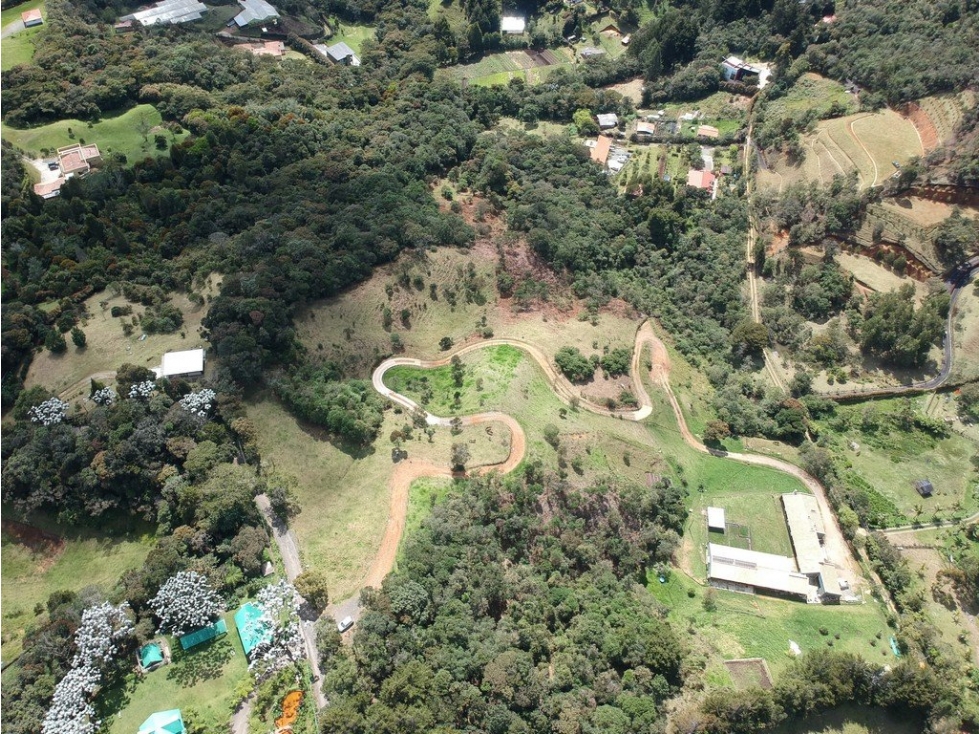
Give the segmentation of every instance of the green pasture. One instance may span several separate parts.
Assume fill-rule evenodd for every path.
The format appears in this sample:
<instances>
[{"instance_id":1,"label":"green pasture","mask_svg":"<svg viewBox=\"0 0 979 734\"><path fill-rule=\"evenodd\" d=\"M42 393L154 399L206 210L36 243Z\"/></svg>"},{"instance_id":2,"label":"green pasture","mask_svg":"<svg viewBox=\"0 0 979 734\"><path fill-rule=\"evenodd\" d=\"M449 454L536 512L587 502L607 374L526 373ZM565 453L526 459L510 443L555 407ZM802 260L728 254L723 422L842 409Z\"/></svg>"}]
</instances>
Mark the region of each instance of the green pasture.
<instances>
[{"instance_id":1,"label":"green pasture","mask_svg":"<svg viewBox=\"0 0 979 734\"><path fill-rule=\"evenodd\" d=\"M813 73L806 73L801 76L785 95L765 103L766 119L780 119L785 117L813 113L818 120L828 116L834 106L845 114L850 114L856 111L858 105L841 83Z\"/></svg>"},{"instance_id":2,"label":"green pasture","mask_svg":"<svg viewBox=\"0 0 979 734\"><path fill-rule=\"evenodd\" d=\"M401 545L402 549L406 539L419 530L422 524L436 505L450 495L453 490L453 482L447 478L431 477L417 480L411 484L404 533L402 537Z\"/></svg>"},{"instance_id":3,"label":"green pasture","mask_svg":"<svg viewBox=\"0 0 979 734\"><path fill-rule=\"evenodd\" d=\"M97 527L65 528L49 521L35 520L31 522L48 533L63 538L64 550L51 552L44 548L29 548L5 527L0 534L0 564L2 568L2 599L3 621L2 657L9 660L19 652L21 640L27 626L35 622L34 606L44 604L52 593L63 590L78 591L92 585L110 588L125 571L140 567L153 545L153 538L148 529L141 526L129 532L123 532L110 524ZM4 510L4 516L9 518L12 514Z\"/></svg>"},{"instance_id":4,"label":"green pasture","mask_svg":"<svg viewBox=\"0 0 979 734\"><path fill-rule=\"evenodd\" d=\"M339 24L334 33L328 40L327 45L330 45L341 42L345 42L355 53L359 55L364 41L370 39L374 39L375 29L373 26L360 25L349 24L344 22Z\"/></svg>"},{"instance_id":5,"label":"green pasture","mask_svg":"<svg viewBox=\"0 0 979 734\"><path fill-rule=\"evenodd\" d=\"M181 140L189 133L175 135L158 127L162 122L161 115L151 104L137 105L122 114L92 123L75 119L63 120L34 128L18 129L4 124L0 130L3 139L33 155L41 156L44 149L52 153L59 147L82 142L97 144L104 158L113 153L123 153L130 163L145 157L165 155L168 151L156 149L154 138L155 134L165 134L170 145Z\"/></svg>"},{"instance_id":6,"label":"green pasture","mask_svg":"<svg viewBox=\"0 0 979 734\"><path fill-rule=\"evenodd\" d=\"M648 588L655 598L669 608L669 615L677 623L693 630L696 637L710 648L712 653L724 659L751 657L765 657L775 678L792 661L789 640L796 642L803 652L827 647L860 654L872 662L893 663L894 657L887 643L890 632L886 625L883 607L878 602L849 606L823 606L714 589L717 608L713 613L703 610L703 599L706 588L697 584L680 572L674 571L663 584L651 573ZM820 634L821 627L828 631L827 635ZM883 638L875 638L878 631Z\"/></svg>"},{"instance_id":7,"label":"green pasture","mask_svg":"<svg viewBox=\"0 0 979 734\"><path fill-rule=\"evenodd\" d=\"M872 708L854 705L846 705L818 714L811 715L803 721L792 721L775 728L772 734L919 734L923 729L923 722L905 712L897 712L879 708Z\"/></svg>"},{"instance_id":8,"label":"green pasture","mask_svg":"<svg viewBox=\"0 0 979 734\"><path fill-rule=\"evenodd\" d=\"M34 39L46 28L42 26L29 28L9 37L2 39L2 59L0 59L0 69L5 71L19 65L31 63L35 50Z\"/></svg>"},{"instance_id":9,"label":"green pasture","mask_svg":"<svg viewBox=\"0 0 979 734\"><path fill-rule=\"evenodd\" d=\"M106 716L108 734L133 734L148 716L157 711L173 708L180 708L185 718L206 726L208 731L217 731L226 726L239 699L235 691L249 675L246 658L234 623L233 610L224 615L229 631L226 636L184 652L175 638L169 638L173 662L141 677L134 672L118 685L100 692L96 703L102 710L115 716Z\"/></svg>"}]
</instances>

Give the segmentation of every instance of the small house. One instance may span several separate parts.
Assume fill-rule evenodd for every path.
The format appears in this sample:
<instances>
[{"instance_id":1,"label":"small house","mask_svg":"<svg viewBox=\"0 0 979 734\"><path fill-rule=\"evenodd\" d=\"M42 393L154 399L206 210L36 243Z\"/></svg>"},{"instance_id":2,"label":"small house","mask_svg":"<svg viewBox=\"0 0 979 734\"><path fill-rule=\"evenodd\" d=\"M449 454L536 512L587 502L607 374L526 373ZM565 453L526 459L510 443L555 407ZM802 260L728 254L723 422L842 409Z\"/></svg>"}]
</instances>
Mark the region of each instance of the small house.
<instances>
[{"instance_id":1,"label":"small house","mask_svg":"<svg viewBox=\"0 0 979 734\"><path fill-rule=\"evenodd\" d=\"M43 19L41 11L39 8L35 8L22 13L21 18L25 28L35 27L43 24Z\"/></svg>"},{"instance_id":2,"label":"small house","mask_svg":"<svg viewBox=\"0 0 979 734\"><path fill-rule=\"evenodd\" d=\"M516 16L502 16L500 20L500 30L502 35L521 35L525 33L526 29L526 21L524 17Z\"/></svg>"},{"instance_id":3,"label":"small house","mask_svg":"<svg viewBox=\"0 0 979 734\"><path fill-rule=\"evenodd\" d=\"M715 177L713 173L707 171L703 171L695 169L689 169L687 179L687 185L696 188L708 191L713 192L715 181Z\"/></svg>"},{"instance_id":4,"label":"small house","mask_svg":"<svg viewBox=\"0 0 979 734\"><path fill-rule=\"evenodd\" d=\"M205 358L204 348L164 353L160 367L153 369L158 378L165 378L178 377L186 379L194 379L202 377L204 372Z\"/></svg>"},{"instance_id":5,"label":"small house","mask_svg":"<svg viewBox=\"0 0 979 734\"><path fill-rule=\"evenodd\" d=\"M718 138L720 134L718 128L708 125L700 125L698 128L696 133L698 137L713 138Z\"/></svg>"},{"instance_id":6,"label":"small house","mask_svg":"<svg viewBox=\"0 0 979 734\"><path fill-rule=\"evenodd\" d=\"M636 125L636 135L638 140L647 141L655 135L656 127L655 123L643 121L638 121Z\"/></svg>"},{"instance_id":7,"label":"small house","mask_svg":"<svg viewBox=\"0 0 979 734\"><path fill-rule=\"evenodd\" d=\"M166 641L161 639L147 644L140 648L137 653L137 667L139 671L145 674L165 665L169 664L171 659L169 646Z\"/></svg>"},{"instance_id":8,"label":"small house","mask_svg":"<svg viewBox=\"0 0 979 734\"><path fill-rule=\"evenodd\" d=\"M927 498L932 496L934 492L933 486L930 480L926 479L921 479L914 482L914 487L920 496Z\"/></svg>"},{"instance_id":9,"label":"small house","mask_svg":"<svg viewBox=\"0 0 979 734\"><path fill-rule=\"evenodd\" d=\"M618 126L618 116L614 113L597 114L597 121L600 129L610 129Z\"/></svg>"},{"instance_id":10,"label":"small house","mask_svg":"<svg viewBox=\"0 0 979 734\"><path fill-rule=\"evenodd\" d=\"M713 507L707 507L707 516L708 530L716 532L724 533L726 528L725 511L723 508Z\"/></svg>"},{"instance_id":11,"label":"small house","mask_svg":"<svg viewBox=\"0 0 979 734\"><path fill-rule=\"evenodd\" d=\"M241 28L270 19L278 18L279 14L277 10L265 0L237 0L242 9L233 19L233 23L239 28Z\"/></svg>"},{"instance_id":12,"label":"small house","mask_svg":"<svg viewBox=\"0 0 979 734\"><path fill-rule=\"evenodd\" d=\"M738 57L730 56L723 61L721 65L722 73L726 81L742 81L745 77L750 75L757 76L761 75L761 69L746 63Z\"/></svg>"},{"instance_id":13,"label":"small house","mask_svg":"<svg viewBox=\"0 0 979 734\"><path fill-rule=\"evenodd\" d=\"M139 728L137 734L183 734L187 731L179 709L175 709L166 711L153 713L143 723Z\"/></svg>"},{"instance_id":14,"label":"small house","mask_svg":"<svg viewBox=\"0 0 979 734\"><path fill-rule=\"evenodd\" d=\"M361 63L359 59L351 47L344 42L340 42L324 48L320 53L324 53L328 59L337 64L342 64L355 67L359 67Z\"/></svg>"},{"instance_id":15,"label":"small house","mask_svg":"<svg viewBox=\"0 0 979 734\"><path fill-rule=\"evenodd\" d=\"M612 141L610 137L600 136L590 151L590 159L604 167L607 163L611 148Z\"/></svg>"}]
</instances>

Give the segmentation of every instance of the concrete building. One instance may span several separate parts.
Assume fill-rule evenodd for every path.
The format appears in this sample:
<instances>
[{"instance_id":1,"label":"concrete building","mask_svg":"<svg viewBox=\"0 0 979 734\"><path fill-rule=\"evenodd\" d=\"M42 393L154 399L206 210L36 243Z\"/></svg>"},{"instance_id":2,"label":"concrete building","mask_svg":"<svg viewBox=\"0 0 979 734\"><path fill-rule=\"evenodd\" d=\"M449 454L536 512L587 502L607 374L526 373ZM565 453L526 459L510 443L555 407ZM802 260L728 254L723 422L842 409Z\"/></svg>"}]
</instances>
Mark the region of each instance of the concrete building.
<instances>
[{"instance_id":1,"label":"concrete building","mask_svg":"<svg viewBox=\"0 0 979 734\"><path fill-rule=\"evenodd\" d=\"M724 533L726 528L725 512L723 508L713 507L707 507L707 516L708 530Z\"/></svg>"},{"instance_id":2,"label":"concrete building","mask_svg":"<svg viewBox=\"0 0 979 734\"><path fill-rule=\"evenodd\" d=\"M818 588L810 580L808 576L797 571L793 558L710 543L708 547L707 562L709 583L714 587L745 593L760 593L786 597L809 602L818 602Z\"/></svg>"},{"instance_id":3,"label":"concrete building","mask_svg":"<svg viewBox=\"0 0 979 734\"><path fill-rule=\"evenodd\" d=\"M730 81L742 81L744 77L749 75L760 76L762 70L755 66L748 64L739 58L734 56L730 56L722 62L721 67L725 80Z\"/></svg>"},{"instance_id":4,"label":"concrete building","mask_svg":"<svg viewBox=\"0 0 979 734\"><path fill-rule=\"evenodd\" d=\"M613 113L597 114L597 121L600 129L610 129L618 126L618 118L616 114Z\"/></svg>"},{"instance_id":5,"label":"concrete building","mask_svg":"<svg viewBox=\"0 0 979 734\"><path fill-rule=\"evenodd\" d=\"M320 53L334 63L352 66L359 67L361 63L353 50L344 42L339 42L330 46L323 44L317 44L313 47Z\"/></svg>"},{"instance_id":6,"label":"concrete building","mask_svg":"<svg viewBox=\"0 0 979 734\"><path fill-rule=\"evenodd\" d=\"M800 572L807 574L816 575L820 573L820 566L827 561L822 543L825 534L823 522L817 501L813 495L792 493L781 496L790 537Z\"/></svg>"}]
</instances>

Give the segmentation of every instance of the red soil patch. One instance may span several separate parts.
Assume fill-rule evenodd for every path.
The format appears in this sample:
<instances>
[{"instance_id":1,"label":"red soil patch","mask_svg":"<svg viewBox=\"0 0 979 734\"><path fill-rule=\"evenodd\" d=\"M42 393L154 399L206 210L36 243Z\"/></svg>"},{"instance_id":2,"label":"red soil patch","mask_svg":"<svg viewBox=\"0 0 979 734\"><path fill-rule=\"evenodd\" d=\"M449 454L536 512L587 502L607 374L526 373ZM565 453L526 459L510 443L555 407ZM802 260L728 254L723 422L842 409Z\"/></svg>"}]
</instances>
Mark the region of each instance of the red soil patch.
<instances>
[{"instance_id":1,"label":"red soil patch","mask_svg":"<svg viewBox=\"0 0 979 734\"><path fill-rule=\"evenodd\" d=\"M899 245L887 243L872 246L864 249L862 254L873 259L878 252L890 252L895 256L900 255L904 256L907 261L905 272L908 276L921 282L926 282L935 275L933 272L905 248Z\"/></svg>"},{"instance_id":2,"label":"red soil patch","mask_svg":"<svg viewBox=\"0 0 979 734\"><path fill-rule=\"evenodd\" d=\"M787 231L782 230L773 235L771 243L767 249L766 256L774 256L781 252L789 247L789 236Z\"/></svg>"},{"instance_id":3,"label":"red soil patch","mask_svg":"<svg viewBox=\"0 0 979 734\"><path fill-rule=\"evenodd\" d=\"M900 114L909 120L916 129L920 137L925 153L938 148L940 143L936 127L925 111L915 103L909 103L900 110Z\"/></svg>"},{"instance_id":4,"label":"red soil patch","mask_svg":"<svg viewBox=\"0 0 979 734\"><path fill-rule=\"evenodd\" d=\"M34 555L40 557L36 573L44 573L57 561L65 547L65 541L58 536L46 533L34 527L11 520L2 520L2 530L21 544L28 548Z\"/></svg>"}]
</instances>

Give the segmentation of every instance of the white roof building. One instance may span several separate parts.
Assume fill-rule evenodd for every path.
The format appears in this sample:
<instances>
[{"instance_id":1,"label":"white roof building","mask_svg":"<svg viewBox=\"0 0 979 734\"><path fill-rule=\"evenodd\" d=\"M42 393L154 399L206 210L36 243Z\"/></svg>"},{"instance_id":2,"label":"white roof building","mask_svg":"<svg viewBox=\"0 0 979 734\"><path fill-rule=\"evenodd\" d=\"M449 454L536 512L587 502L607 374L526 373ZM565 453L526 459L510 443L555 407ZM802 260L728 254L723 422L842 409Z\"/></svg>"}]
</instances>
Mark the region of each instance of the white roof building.
<instances>
[{"instance_id":1,"label":"white roof building","mask_svg":"<svg viewBox=\"0 0 979 734\"><path fill-rule=\"evenodd\" d=\"M264 0L237 0L243 9L239 14L234 17L234 23L239 27L244 27L252 23L272 18L280 17L278 11L270 4Z\"/></svg>"},{"instance_id":2,"label":"white roof building","mask_svg":"<svg viewBox=\"0 0 979 734\"><path fill-rule=\"evenodd\" d=\"M732 590L753 592L757 590L798 597L807 601L817 601L817 588L806 575L797 571L795 561L790 557L752 551L710 543L708 547L708 578L714 585Z\"/></svg>"},{"instance_id":3,"label":"white roof building","mask_svg":"<svg viewBox=\"0 0 979 734\"><path fill-rule=\"evenodd\" d=\"M339 42L328 47L322 44L314 46L319 52L335 63L345 64L356 67L360 66L361 62L351 47L344 42Z\"/></svg>"},{"instance_id":4,"label":"white roof building","mask_svg":"<svg viewBox=\"0 0 979 734\"><path fill-rule=\"evenodd\" d=\"M203 348L197 349L164 353L159 375L160 377L193 376L203 374L205 357Z\"/></svg>"},{"instance_id":5,"label":"white roof building","mask_svg":"<svg viewBox=\"0 0 979 734\"><path fill-rule=\"evenodd\" d=\"M800 571L807 574L818 574L827 557L819 539L824 533L823 522L817 501L813 495L803 494L783 494L781 497L785 513L788 529Z\"/></svg>"},{"instance_id":6,"label":"white roof building","mask_svg":"<svg viewBox=\"0 0 979 734\"><path fill-rule=\"evenodd\" d=\"M144 27L159 24L177 24L200 19L207 9L205 5L197 0L163 0L148 8L122 17L119 21L134 20Z\"/></svg>"},{"instance_id":7,"label":"white roof building","mask_svg":"<svg viewBox=\"0 0 979 734\"><path fill-rule=\"evenodd\" d=\"M597 119L600 129L606 129L613 128L618 126L618 119L616 114L612 113L605 114L598 114Z\"/></svg>"},{"instance_id":8,"label":"white roof building","mask_svg":"<svg viewBox=\"0 0 979 734\"><path fill-rule=\"evenodd\" d=\"M713 507L707 507L707 517L708 529L714 531L725 532L726 525L725 518L725 512L723 508Z\"/></svg>"},{"instance_id":9,"label":"white roof building","mask_svg":"<svg viewBox=\"0 0 979 734\"><path fill-rule=\"evenodd\" d=\"M524 17L516 16L502 16L500 23L500 29L502 34L519 35L525 33L526 27L526 21Z\"/></svg>"}]
</instances>

